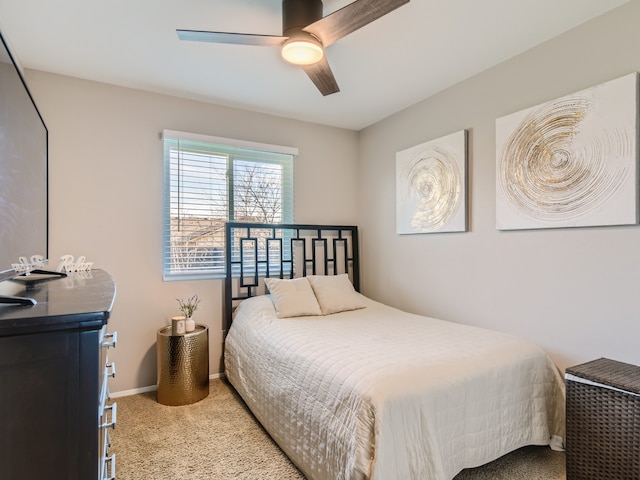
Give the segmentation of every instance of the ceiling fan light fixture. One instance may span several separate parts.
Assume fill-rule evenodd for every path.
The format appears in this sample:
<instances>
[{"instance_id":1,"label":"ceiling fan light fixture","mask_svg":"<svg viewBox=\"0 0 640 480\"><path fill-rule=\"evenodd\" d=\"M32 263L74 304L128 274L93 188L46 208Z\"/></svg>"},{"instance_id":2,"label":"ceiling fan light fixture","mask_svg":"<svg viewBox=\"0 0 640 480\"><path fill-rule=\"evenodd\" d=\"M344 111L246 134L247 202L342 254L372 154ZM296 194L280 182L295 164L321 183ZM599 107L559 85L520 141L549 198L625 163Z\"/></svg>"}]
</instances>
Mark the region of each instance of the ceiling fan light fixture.
<instances>
[{"instance_id":1,"label":"ceiling fan light fixture","mask_svg":"<svg viewBox=\"0 0 640 480\"><path fill-rule=\"evenodd\" d=\"M291 39L284 43L281 53L283 58L288 62L297 65L310 65L318 62L323 58L324 54L322 46L318 43L308 39Z\"/></svg>"}]
</instances>

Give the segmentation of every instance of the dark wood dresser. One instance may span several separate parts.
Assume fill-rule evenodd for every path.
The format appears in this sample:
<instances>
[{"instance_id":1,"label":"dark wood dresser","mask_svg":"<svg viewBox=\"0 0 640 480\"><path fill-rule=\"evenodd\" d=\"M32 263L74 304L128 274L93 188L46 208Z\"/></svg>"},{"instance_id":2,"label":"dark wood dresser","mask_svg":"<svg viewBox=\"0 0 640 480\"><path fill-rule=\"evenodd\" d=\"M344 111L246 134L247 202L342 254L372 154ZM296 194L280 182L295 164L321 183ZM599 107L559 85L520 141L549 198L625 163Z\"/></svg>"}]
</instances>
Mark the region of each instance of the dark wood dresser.
<instances>
[{"instance_id":1,"label":"dark wood dresser","mask_svg":"<svg viewBox=\"0 0 640 480\"><path fill-rule=\"evenodd\" d=\"M38 303L32 306L0 305L0 479L39 480L45 479L74 480L112 479L115 475L115 459L108 457L109 431L115 424L115 404L108 405L107 377L115 375L115 366L107 361L108 349L115 346L116 336L105 332L115 295L115 282L103 269L86 272L71 273L66 277L29 284L14 280L0 282L0 295L24 296L32 298Z\"/></svg>"}]
</instances>

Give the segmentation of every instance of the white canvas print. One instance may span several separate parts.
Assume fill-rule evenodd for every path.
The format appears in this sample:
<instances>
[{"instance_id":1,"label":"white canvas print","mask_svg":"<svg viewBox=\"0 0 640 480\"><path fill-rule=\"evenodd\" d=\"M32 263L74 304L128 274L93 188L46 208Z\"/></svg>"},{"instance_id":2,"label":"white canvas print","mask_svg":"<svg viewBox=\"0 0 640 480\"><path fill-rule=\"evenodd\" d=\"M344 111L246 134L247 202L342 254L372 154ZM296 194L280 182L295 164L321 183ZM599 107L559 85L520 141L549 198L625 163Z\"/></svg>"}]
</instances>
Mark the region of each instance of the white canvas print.
<instances>
[{"instance_id":1,"label":"white canvas print","mask_svg":"<svg viewBox=\"0 0 640 480\"><path fill-rule=\"evenodd\" d=\"M464 130L397 152L396 157L396 212L397 234L448 232L459 232L467 230L466 204L467 131Z\"/></svg>"},{"instance_id":2,"label":"white canvas print","mask_svg":"<svg viewBox=\"0 0 640 480\"><path fill-rule=\"evenodd\" d=\"M496 119L496 225L498 230L550 228L637 224L638 220L637 203L638 188L637 173L637 100L638 73L634 73L588 89Z\"/></svg>"}]
</instances>

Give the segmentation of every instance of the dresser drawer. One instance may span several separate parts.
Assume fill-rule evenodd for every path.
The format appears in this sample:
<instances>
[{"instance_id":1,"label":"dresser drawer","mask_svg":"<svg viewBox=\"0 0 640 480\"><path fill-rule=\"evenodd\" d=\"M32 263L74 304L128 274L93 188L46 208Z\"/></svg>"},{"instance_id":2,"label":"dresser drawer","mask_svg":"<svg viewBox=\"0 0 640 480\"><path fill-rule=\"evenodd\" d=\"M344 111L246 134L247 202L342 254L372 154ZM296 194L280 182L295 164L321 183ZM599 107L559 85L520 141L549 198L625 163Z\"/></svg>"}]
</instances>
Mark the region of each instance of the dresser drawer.
<instances>
[{"instance_id":1,"label":"dresser drawer","mask_svg":"<svg viewBox=\"0 0 640 480\"><path fill-rule=\"evenodd\" d=\"M100 364L101 370L99 375L100 381L99 394L98 419L98 436L100 461L99 462L99 480L115 480L115 454L109 457L110 439L110 432L115 426L117 422L117 402L109 403L110 399L109 386L109 379L115 377L116 373L115 363L109 360L109 350L116 347L117 341L117 332L107 333L105 328L102 328L100 336Z\"/></svg>"},{"instance_id":2,"label":"dresser drawer","mask_svg":"<svg viewBox=\"0 0 640 480\"><path fill-rule=\"evenodd\" d=\"M111 445L110 430L111 429L105 428L100 430L103 434L102 441L103 449L101 453L100 475L98 480L115 480L116 476L116 454L108 455L108 451Z\"/></svg>"}]
</instances>

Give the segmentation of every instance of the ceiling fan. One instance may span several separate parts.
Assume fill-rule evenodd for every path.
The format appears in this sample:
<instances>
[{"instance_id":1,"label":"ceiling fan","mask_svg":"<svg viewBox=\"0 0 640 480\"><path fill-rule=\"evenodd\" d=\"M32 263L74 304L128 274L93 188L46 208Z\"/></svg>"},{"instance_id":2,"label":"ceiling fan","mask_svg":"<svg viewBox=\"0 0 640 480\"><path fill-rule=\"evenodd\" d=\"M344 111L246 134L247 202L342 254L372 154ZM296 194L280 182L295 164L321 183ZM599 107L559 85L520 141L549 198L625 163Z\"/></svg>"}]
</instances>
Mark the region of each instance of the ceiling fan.
<instances>
[{"instance_id":1,"label":"ceiling fan","mask_svg":"<svg viewBox=\"0 0 640 480\"><path fill-rule=\"evenodd\" d=\"M240 33L187 30L178 29L177 34L181 40L261 46L279 46L284 59L291 63L301 66L312 81L324 96L339 92L339 88L324 53L324 49L343 37L387 14L411 0L358 0L324 17L322 0L283 0L282 5L282 36Z\"/></svg>"}]
</instances>

